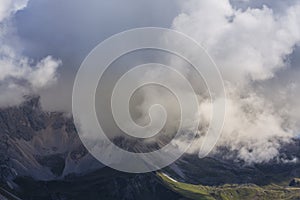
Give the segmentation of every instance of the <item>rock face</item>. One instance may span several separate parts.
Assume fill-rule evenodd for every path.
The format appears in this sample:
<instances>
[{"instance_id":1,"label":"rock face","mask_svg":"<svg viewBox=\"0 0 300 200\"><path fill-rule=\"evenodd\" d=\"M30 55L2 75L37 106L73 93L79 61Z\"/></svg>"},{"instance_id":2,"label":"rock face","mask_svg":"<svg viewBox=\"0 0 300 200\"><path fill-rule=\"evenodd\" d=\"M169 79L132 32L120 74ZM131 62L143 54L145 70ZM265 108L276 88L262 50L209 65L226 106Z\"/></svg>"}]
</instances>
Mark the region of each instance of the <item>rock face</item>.
<instances>
[{"instance_id":1,"label":"rock face","mask_svg":"<svg viewBox=\"0 0 300 200\"><path fill-rule=\"evenodd\" d=\"M45 112L41 109L39 97L29 97L22 105L15 107L0 109L0 163L1 179L3 182L14 179L17 176L29 176L41 180L50 180L60 178L71 173L80 173L84 171L92 170L103 167L91 157L83 147L79 139L71 117L59 112Z\"/></svg>"},{"instance_id":2,"label":"rock face","mask_svg":"<svg viewBox=\"0 0 300 200\"><path fill-rule=\"evenodd\" d=\"M88 153L79 140L72 118L64 113L56 112L45 112L41 109L39 97L28 97L26 101L20 106L0 109L0 189L4 188L16 194L23 199L51 199L55 200L62 199L82 200L91 199L118 199L122 200L139 199L178 199L182 197L159 184L154 174L151 173L143 175L122 173L105 167L95 160Z\"/></svg>"},{"instance_id":3,"label":"rock face","mask_svg":"<svg viewBox=\"0 0 300 200\"><path fill-rule=\"evenodd\" d=\"M71 116L58 112L44 112L40 107L39 97L28 97L27 101L17 107L0 109L0 188L10 189L24 199L41 200L46 199L57 200L61 199L70 200L118 199L122 200L141 199L184 199L180 195L170 190L159 181L154 173L142 174L128 174L116 171L103 166L90 155L80 142ZM259 185L265 185L289 181L294 177L300 177L300 139L295 139L294 143L282 147L280 160L275 159L269 163L258 164L251 166L246 166L241 163L237 163L231 160L223 160L219 157L199 159L197 155L184 155L176 162L161 171L178 181L188 183L207 185L239 184L252 183ZM121 147L128 142L122 138L115 138L114 142ZM294 179L290 185L294 187L299 187L299 179ZM133 147L138 147L139 151L143 146L139 143L134 143ZM156 149L156 145L150 148Z\"/></svg>"},{"instance_id":4,"label":"rock face","mask_svg":"<svg viewBox=\"0 0 300 200\"><path fill-rule=\"evenodd\" d=\"M163 200L167 199L178 200L183 200L182 196L170 190L161 184L154 173L140 174L131 174L120 172L106 167L94 172L86 174L83 176L68 176L62 181L36 181L26 178L19 178L15 181L22 189L19 196L23 199L46 200L50 199L57 200L61 199L70 200L93 200L97 199L110 200Z\"/></svg>"},{"instance_id":5,"label":"rock face","mask_svg":"<svg viewBox=\"0 0 300 200\"><path fill-rule=\"evenodd\" d=\"M289 186L294 187L300 187L300 178L295 178L290 182Z\"/></svg>"}]
</instances>

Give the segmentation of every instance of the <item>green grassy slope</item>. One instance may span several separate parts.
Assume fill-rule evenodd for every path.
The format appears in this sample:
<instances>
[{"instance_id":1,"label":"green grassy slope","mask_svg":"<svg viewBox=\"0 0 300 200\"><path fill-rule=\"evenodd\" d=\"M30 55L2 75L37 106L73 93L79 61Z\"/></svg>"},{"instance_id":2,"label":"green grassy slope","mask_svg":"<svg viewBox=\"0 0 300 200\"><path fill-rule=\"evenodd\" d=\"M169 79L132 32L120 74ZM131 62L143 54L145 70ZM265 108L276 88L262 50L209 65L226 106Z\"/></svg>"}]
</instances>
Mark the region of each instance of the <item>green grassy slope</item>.
<instances>
[{"instance_id":1,"label":"green grassy slope","mask_svg":"<svg viewBox=\"0 0 300 200\"><path fill-rule=\"evenodd\" d=\"M206 186L189 184L175 181L162 173L157 173L157 175L165 185L175 192L177 192L187 198L197 200L237 200L241 199L246 200L267 200L271 199L282 200L300 200L300 188L287 187L283 187L273 184L261 187L253 184L245 184L241 185L235 184L228 184L221 186L213 187L215 186Z\"/></svg>"}]
</instances>

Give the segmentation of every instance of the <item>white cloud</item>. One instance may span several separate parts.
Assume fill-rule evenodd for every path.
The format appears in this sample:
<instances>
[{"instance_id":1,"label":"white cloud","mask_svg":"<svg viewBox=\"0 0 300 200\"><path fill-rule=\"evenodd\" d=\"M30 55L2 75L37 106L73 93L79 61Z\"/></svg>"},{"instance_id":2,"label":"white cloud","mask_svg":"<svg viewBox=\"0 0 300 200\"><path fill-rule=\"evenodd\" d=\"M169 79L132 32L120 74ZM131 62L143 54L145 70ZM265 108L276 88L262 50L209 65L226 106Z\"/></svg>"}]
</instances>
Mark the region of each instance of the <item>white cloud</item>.
<instances>
[{"instance_id":1,"label":"white cloud","mask_svg":"<svg viewBox=\"0 0 300 200\"><path fill-rule=\"evenodd\" d=\"M20 10L26 7L28 2L28 0L2 0L0 6L0 22L1 22L6 18L13 14L19 10Z\"/></svg>"},{"instance_id":2,"label":"white cloud","mask_svg":"<svg viewBox=\"0 0 300 200\"><path fill-rule=\"evenodd\" d=\"M257 162L265 162L277 156L280 147L282 143L289 142L293 135L294 130L289 130L286 115L285 101L281 101L281 104L274 106L272 100L261 95L254 89L253 83L259 84L261 82L273 78L279 69L283 69L287 66L286 59L293 51L295 46L299 44L300 40L300 1L280 12L276 12L269 7L238 9L232 6L228 0L221 1L217 0L208 0L200 1L191 0L183 2L183 12L173 20L173 28L187 34L192 37L206 48L219 67L226 82L227 97L226 116L224 127L221 138L218 142L217 146L225 146L232 151L236 153L237 158L241 159L248 163ZM210 119L210 104L208 100L201 103L199 112L204 125L207 126ZM202 138L200 138L189 150L194 153L198 151L200 147ZM277 97L275 93L273 99ZM276 94L276 88L273 89Z\"/></svg>"},{"instance_id":3,"label":"white cloud","mask_svg":"<svg viewBox=\"0 0 300 200\"><path fill-rule=\"evenodd\" d=\"M9 43L16 43L15 41L11 42L12 38L11 34L15 32L10 21L16 11L23 9L27 6L27 0L5 0L1 2L0 9L0 45L1 43L0 52L0 107L5 106L11 106L16 105L23 101L23 96L29 94L38 92L39 90L52 84L56 81L57 69L61 63L61 61L55 59L50 56L45 57L40 61L36 63L32 60L20 54L21 45L17 44L12 45Z\"/></svg>"},{"instance_id":4,"label":"white cloud","mask_svg":"<svg viewBox=\"0 0 300 200\"><path fill-rule=\"evenodd\" d=\"M173 28L183 32L191 36L204 46L216 61L227 80L238 82L239 84L253 80L263 80L272 77L278 68L286 66L283 59L293 51L293 47L300 42L300 5L297 4L289 8L282 14L275 14L272 9L265 6L261 9L249 8L243 11L233 8L228 0L220 1L212 0L210 1L187 1L184 5L184 12L177 17L173 23Z\"/></svg>"}]
</instances>

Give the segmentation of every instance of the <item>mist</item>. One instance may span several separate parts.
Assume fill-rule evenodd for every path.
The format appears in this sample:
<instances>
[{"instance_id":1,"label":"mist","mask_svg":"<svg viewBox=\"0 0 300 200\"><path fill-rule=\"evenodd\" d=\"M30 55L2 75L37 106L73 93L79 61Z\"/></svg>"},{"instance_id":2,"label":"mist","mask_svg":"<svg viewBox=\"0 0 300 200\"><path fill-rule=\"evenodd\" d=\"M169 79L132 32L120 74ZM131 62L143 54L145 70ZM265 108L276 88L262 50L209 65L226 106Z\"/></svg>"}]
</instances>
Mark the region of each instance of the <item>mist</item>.
<instances>
[{"instance_id":1,"label":"mist","mask_svg":"<svg viewBox=\"0 0 300 200\"><path fill-rule=\"evenodd\" d=\"M66 0L63 5L59 0L43 1L38 0L20 1L9 0L0 6L0 107L14 106L22 102L24 95L37 94L41 96L42 105L45 110L71 112L72 92L74 78L82 61L97 44L112 35L128 29L146 26L156 26L170 28L183 32L194 39L205 48L219 68L224 79L227 96L226 116L221 137L212 154L217 154L219 147L225 147L235 154L235 159L241 160L249 164L267 162L279 155L280 147L299 135L300 106L298 102L300 89L299 85L300 25L300 0L285 1L284 5L278 1L219 1L215 0L193 1L129 1L125 2L115 1L91 1L87 2ZM198 136L187 153L198 154L211 118L211 103L204 83L200 76L196 76L186 64L180 62L177 58L165 56L166 64L174 66L190 79L199 99L199 110L195 111L197 119L201 119ZM170 94L156 88L146 88L139 92L132 108L135 121L146 125L149 106L156 102L166 105L170 115L164 130L171 135L178 124L178 104ZM143 54L131 57L115 67L117 72L122 66L134 63L134 59L144 62L149 60ZM165 76L154 69L143 75L167 79L172 84L178 84L174 77ZM181 141L172 141L179 148L184 148L187 144Z\"/></svg>"},{"instance_id":2,"label":"mist","mask_svg":"<svg viewBox=\"0 0 300 200\"><path fill-rule=\"evenodd\" d=\"M227 1L187 1L182 4L183 11L174 19L172 27L187 34L198 41L210 54L219 67L225 81L227 95L226 114L223 131L214 153L221 146L226 147L232 152L237 152L237 158L248 163L259 162L267 162L279 155L279 150L282 144L290 142L292 138L299 133L299 128L296 124L299 119L294 110L300 106L294 100L298 98L290 98L289 94L297 94L298 82L284 83L283 79L291 79L290 75L284 75L283 71L289 71L291 64L288 59L299 54L292 54L300 41L300 23L299 19L300 1L289 2L289 6L277 7L269 7L265 5L242 8L236 6ZM203 118L209 123L209 101L200 105L200 112ZM201 138L191 147L191 152L197 152L201 143ZM275 81L278 85L268 84ZM293 63L295 68L299 63Z\"/></svg>"},{"instance_id":3,"label":"mist","mask_svg":"<svg viewBox=\"0 0 300 200\"><path fill-rule=\"evenodd\" d=\"M226 0L221 2L217 1L187 1L181 4L182 12L173 20L172 28L182 32L193 38L206 49L218 66L224 79L227 98L226 103L226 114L222 134L211 155L223 153L221 150L225 148L230 151L224 157L250 164L267 162L279 156L281 146L292 142L294 137L299 137L299 105L297 101L299 90L297 77L299 76L298 61L300 37L300 1L289 2L289 6L279 8L277 4L273 8L266 5L240 8ZM189 154L198 154L209 126L212 114L212 104L201 77L196 75L186 64L173 57L168 59L168 65L176 68L189 79L196 90L199 101L199 110L194 112L197 119L190 119L191 121L200 120L198 136L188 150ZM168 115L172 115L172 119L167 122L165 129L173 131L180 120L178 113L173 113L178 105L173 103L174 99L159 89L149 89L145 88L142 92L143 100L138 107L143 116L135 121L146 124L150 104L157 101L167 104ZM162 78L174 85L181 86L177 79L154 69L150 69L141 79L151 76L158 79ZM174 145L184 149L189 144L181 140L174 140ZM188 53L189 47L182 46ZM214 79L214 77L203 77L207 79ZM190 127L185 127L187 133Z\"/></svg>"}]
</instances>

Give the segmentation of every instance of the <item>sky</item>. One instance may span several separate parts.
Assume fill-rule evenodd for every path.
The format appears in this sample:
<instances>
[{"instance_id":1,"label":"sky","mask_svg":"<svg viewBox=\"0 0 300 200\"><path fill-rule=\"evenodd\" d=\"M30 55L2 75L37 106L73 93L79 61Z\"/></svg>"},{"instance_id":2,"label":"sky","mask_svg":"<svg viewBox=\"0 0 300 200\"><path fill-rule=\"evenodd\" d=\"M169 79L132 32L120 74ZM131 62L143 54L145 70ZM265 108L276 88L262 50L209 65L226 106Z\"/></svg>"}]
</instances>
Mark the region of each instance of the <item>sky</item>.
<instances>
[{"instance_id":1,"label":"sky","mask_svg":"<svg viewBox=\"0 0 300 200\"><path fill-rule=\"evenodd\" d=\"M0 107L6 107L21 104L24 95L37 94L41 96L42 105L45 110L71 112L72 92L74 78L82 61L97 44L114 34L133 28L151 26L170 28L180 31L192 37L206 49L219 67L226 84L228 96L227 115L224 127L223 135L218 144L226 146L233 151L238 151L237 158L249 162L255 161L260 162L268 161L278 155L278 150L281 144L289 141L299 132L300 106L298 102L300 89L299 85L300 65L300 0L281 1L277 0L233 0L229 1L209 0L200 1L192 0L167 0L163 1L131 0L124 1L118 0L91 0L87 1L71 0L3 0L0 6ZM204 97L199 111L206 127L209 120L209 103ZM156 97L161 92L152 90L146 94L152 94ZM199 149L199 144L195 144L191 150L192 153ZM170 77L170 82L177 82Z\"/></svg>"},{"instance_id":2,"label":"sky","mask_svg":"<svg viewBox=\"0 0 300 200\"><path fill-rule=\"evenodd\" d=\"M160 1L156 0L150 2L145 0L140 1L132 0L123 2L118 0L106 1L89 0L85 2L78 0L66 0L62 3L58 0L49 1L29 0L27 7L23 10L18 12L14 17L15 26L18 27L18 34L24 47L24 54L32 58L39 59L49 54L59 58L63 61L63 66L58 69L61 78L58 80L59 84L49 94L48 90L42 93L42 100L46 108L51 110L62 109L70 111L70 106L73 82L77 70L83 60L94 47L100 42L114 34L133 28L148 26L170 27L173 19L179 11L178 3L173 0ZM56 96L60 93L60 99L51 99L51 101L47 101L52 95Z\"/></svg>"},{"instance_id":3,"label":"sky","mask_svg":"<svg viewBox=\"0 0 300 200\"><path fill-rule=\"evenodd\" d=\"M52 86L53 90L48 87L46 91L40 91L45 108L53 110L60 109L70 110L70 99L73 81L77 70L83 60L93 47L105 39L112 35L122 31L137 27L152 26L164 27L168 28L172 27L173 22L183 9L183 1L135 1L121 2L116 0L110 1L99 1L93 0L82 3L82 1L74 0L76 1L67 0L62 3L58 0L48 1L29 0L25 9L21 9L13 16L11 20L15 29L13 34L17 35L12 41L16 41L16 37L19 43L18 48L26 56L37 61L49 55L62 60L62 66L57 69L59 73L58 84ZM245 1L234 0L230 2L235 8L246 9L250 6L254 8L261 8L264 4L270 7L278 13L284 12L287 7L298 1L286 1L283 3L280 1L255 1L257 0ZM297 71L297 66L300 60L294 54L299 54L299 50L288 56L291 61L291 71ZM60 98L55 100L47 101L55 93L61 94Z\"/></svg>"}]
</instances>

